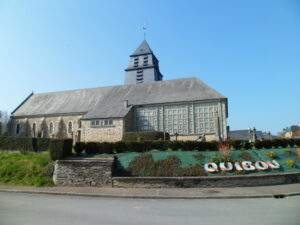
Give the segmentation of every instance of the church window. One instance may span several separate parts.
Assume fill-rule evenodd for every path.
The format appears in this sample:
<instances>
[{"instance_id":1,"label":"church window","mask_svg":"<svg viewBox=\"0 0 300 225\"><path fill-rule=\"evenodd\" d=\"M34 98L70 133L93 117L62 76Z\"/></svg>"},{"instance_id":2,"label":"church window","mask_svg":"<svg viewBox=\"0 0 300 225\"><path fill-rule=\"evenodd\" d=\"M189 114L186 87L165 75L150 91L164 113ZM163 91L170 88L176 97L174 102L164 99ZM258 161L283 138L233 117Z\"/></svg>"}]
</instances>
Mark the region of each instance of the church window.
<instances>
[{"instance_id":1,"label":"church window","mask_svg":"<svg viewBox=\"0 0 300 225\"><path fill-rule=\"evenodd\" d=\"M54 131L54 127L53 122L50 122L49 128L49 132L51 135Z\"/></svg>"},{"instance_id":2,"label":"church window","mask_svg":"<svg viewBox=\"0 0 300 225\"><path fill-rule=\"evenodd\" d=\"M78 120L78 128L81 128L82 127L82 123L81 120Z\"/></svg>"},{"instance_id":3,"label":"church window","mask_svg":"<svg viewBox=\"0 0 300 225\"><path fill-rule=\"evenodd\" d=\"M72 133L73 131L73 125L71 121L68 123L68 133Z\"/></svg>"},{"instance_id":4,"label":"church window","mask_svg":"<svg viewBox=\"0 0 300 225\"><path fill-rule=\"evenodd\" d=\"M20 132L20 124L17 124L16 129L16 134L19 134Z\"/></svg>"},{"instance_id":5,"label":"church window","mask_svg":"<svg viewBox=\"0 0 300 225\"><path fill-rule=\"evenodd\" d=\"M94 127L99 127L112 126L113 124L113 120L111 119L107 119L103 120L95 120L91 121L91 126Z\"/></svg>"}]
</instances>

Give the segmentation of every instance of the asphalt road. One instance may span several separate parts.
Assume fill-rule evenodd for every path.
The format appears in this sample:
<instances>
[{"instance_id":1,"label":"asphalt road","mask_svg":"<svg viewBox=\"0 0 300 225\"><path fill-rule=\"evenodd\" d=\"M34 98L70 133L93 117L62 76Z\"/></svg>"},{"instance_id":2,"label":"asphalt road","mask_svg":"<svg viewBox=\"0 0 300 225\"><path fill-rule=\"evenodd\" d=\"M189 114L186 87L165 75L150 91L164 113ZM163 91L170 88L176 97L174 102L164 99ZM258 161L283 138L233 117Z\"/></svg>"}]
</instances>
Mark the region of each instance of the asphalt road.
<instances>
[{"instance_id":1,"label":"asphalt road","mask_svg":"<svg viewBox=\"0 0 300 225\"><path fill-rule=\"evenodd\" d=\"M300 196L289 197L282 199L265 199L261 198L257 199L191 200L181 200L123 199L113 199L109 198L47 195L41 195L14 193L8 193L0 192L0 225L121 225L154 225L158 224L169 225L262 225L300 225Z\"/></svg>"}]
</instances>

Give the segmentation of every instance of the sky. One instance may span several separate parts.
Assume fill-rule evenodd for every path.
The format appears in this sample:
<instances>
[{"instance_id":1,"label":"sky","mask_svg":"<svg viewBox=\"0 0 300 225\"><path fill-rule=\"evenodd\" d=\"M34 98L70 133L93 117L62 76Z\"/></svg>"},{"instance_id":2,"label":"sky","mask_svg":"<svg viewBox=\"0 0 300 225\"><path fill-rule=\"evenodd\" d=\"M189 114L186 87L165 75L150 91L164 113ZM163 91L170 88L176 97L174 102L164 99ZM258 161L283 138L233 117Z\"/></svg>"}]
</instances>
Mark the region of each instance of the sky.
<instances>
[{"instance_id":1,"label":"sky","mask_svg":"<svg viewBox=\"0 0 300 225\"><path fill-rule=\"evenodd\" d=\"M228 124L231 130L255 127L259 130L270 131L275 134L291 124L300 124L300 0L253 0L249 1L231 0L224 1L206 0L162 0L158 1L130 0L109 0L105 1L83 0L23 0L0 0L0 110L12 111L33 91L34 93L124 84L124 70L128 64L129 56L143 40L143 24L146 28L146 39L159 60L161 72L166 80L188 77L197 77L228 98L229 106Z\"/></svg>"}]
</instances>

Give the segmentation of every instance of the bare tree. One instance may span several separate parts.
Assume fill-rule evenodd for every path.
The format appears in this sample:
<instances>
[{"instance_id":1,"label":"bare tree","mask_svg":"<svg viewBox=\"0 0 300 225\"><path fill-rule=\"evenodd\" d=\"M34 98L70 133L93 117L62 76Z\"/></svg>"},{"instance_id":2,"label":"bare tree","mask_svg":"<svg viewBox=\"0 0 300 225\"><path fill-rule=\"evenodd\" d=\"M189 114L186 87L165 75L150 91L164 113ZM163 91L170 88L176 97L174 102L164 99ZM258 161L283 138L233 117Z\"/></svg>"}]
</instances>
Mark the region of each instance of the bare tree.
<instances>
[{"instance_id":1,"label":"bare tree","mask_svg":"<svg viewBox=\"0 0 300 225\"><path fill-rule=\"evenodd\" d=\"M7 126L9 119L8 113L5 111L0 111L0 135L6 134L8 132L7 127Z\"/></svg>"},{"instance_id":2,"label":"bare tree","mask_svg":"<svg viewBox=\"0 0 300 225\"><path fill-rule=\"evenodd\" d=\"M61 139L66 139L67 137L67 128L65 123L63 119L64 118L61 118L58 125L58 130L56 136L56 138Z\"/></svg>"}]
</instances>

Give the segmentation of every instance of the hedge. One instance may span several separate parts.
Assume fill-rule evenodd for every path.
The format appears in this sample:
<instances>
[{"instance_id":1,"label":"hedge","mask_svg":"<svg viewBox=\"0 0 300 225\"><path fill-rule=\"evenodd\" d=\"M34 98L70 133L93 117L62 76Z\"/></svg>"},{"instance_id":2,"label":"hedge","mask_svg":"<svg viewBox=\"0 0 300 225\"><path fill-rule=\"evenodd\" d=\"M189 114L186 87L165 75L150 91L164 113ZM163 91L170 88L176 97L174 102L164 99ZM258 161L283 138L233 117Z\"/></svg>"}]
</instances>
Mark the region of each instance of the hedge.
<instances>
[{"instance_id":1,"label":"hedge","mask_svg":"<svg viewBox=\"0 0 300 225\"><path fill-rule=\"evenodd\" d=\"M185 141L121 141L113 143L107 142L80 142L75 145L75 153L80 154L84 151L88 154L110 154L128 152L146 152L154 149L162 151L169 150L174 150L191 151L195 150L202 151L216 151L218 148L218 142L213 141L211 142ZM274 148L282 147L286 147L289 145L290 147L299 146L300 148L300 139L291 140L283 139L276 139L272 140L257 141L254 143L245 142L241 141L228 141L230 147L234 149L250 149L254 148L259 149L276 147Z\"/></svg>"},{"instance_id":2,"label":"hedge","mask_svg":"<svg viewBox=\"0 0 300 225\"><path fill-rule=\"evenodd\" d=\"M51 139L49 143L49 148L50 156L52 160L58 160L72 155L73 141L72 139L63 139L65 140L57 139Z\"/></svg>"},{"instance_id":3,"label":"hedge","mask_svg":"<svg viewBox=\"0 0 300 225\"><path fill-rule=\"evenodd\" d=\"M73 140L71 139L60 140L56 139L38 138L13 137L0 137L0 150L17 150L22 152L33 151L45 151L50 150L50 155L53 160L60 159L64 157L70 156L72 153L73 144Z\"/></svg>"},{"instance_id":4,"label":"hedge","mask_svg":"<svg viewBox=\"0 0 300 225\"><path fill-rule=\"evenodd\" d=\"M79 154L84 151L88 154L102 154L106 153L109 154L127 152L146 152L154 149L164 151L169 149L176 150L180 149L184 151L198 150L201 151L209 150L212 151L216 150L218 146L218 142L207 142L185 141L150 141L128 142L120 141L115 143L103 142L89 142L85 143L81 142L75 145L75 151Z\"/></svg>"},{"instance_id":5,"label":"hedge","mask_svg":"<svg viewBox=\"0 0 300 225\"><path fill-rule=\"evenodd\" d=\"M29 151L44 151L48 150L49 146L49 140L51 139L43 138L36 138L16 137L0 137L0 150L10 150Z\"/></svg>"},{"instance_id":6,"label":"hedge","mask_svg":"<svg viewBox=\"0 0 300 225\"><path fill-rule=\"evenodd\" d=\"M170 140L170 136L169 133L157 131L153 131L149 132L125 132L123 137L123 141L129 142L138 141L146 141L163 140Z\"/></svg>"}]
</instances>

